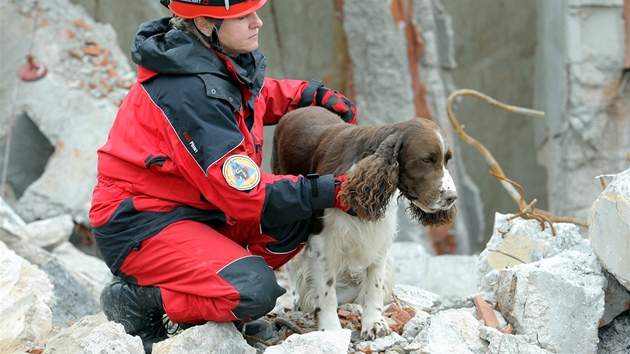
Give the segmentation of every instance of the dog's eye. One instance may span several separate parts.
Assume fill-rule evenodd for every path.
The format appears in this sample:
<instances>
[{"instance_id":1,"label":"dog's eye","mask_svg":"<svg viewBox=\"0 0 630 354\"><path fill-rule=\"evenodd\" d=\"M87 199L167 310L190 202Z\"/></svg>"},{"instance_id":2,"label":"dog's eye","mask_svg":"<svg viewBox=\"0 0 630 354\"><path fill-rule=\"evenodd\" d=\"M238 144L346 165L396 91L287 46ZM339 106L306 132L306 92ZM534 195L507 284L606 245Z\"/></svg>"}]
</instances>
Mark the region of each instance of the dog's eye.
<instances>
[{"instance_id":1,"label":"dog's eye","mask_svg":"<svg viewBox=\"0 0 630 354\"><path fill-rule=\"evenodd\" d=\"M426 158L422 158L421 161L426 164L434 164L435 162L433 158L432 157L428 157Z\"/></svg>"}]
</instances>

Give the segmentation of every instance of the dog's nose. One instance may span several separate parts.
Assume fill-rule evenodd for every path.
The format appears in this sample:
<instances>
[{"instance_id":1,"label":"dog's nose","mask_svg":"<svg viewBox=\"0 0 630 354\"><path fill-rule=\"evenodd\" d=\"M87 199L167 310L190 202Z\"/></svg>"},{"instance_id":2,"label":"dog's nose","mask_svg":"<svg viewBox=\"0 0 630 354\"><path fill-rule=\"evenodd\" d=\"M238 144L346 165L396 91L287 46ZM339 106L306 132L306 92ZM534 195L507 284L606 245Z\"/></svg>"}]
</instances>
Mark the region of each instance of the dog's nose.
<instances>
[{"instance_id":1,"label":"dog's nose","mask_svg":"<svg viewBox=\"0 0 630 354\"><path fill-rule=\"evenodd\" d=\"M452 205L458 197L457 193L451 190L448 190L444 192L442 196L443 200L445 201L448 206Z\"/></svg>"}]
</instances>

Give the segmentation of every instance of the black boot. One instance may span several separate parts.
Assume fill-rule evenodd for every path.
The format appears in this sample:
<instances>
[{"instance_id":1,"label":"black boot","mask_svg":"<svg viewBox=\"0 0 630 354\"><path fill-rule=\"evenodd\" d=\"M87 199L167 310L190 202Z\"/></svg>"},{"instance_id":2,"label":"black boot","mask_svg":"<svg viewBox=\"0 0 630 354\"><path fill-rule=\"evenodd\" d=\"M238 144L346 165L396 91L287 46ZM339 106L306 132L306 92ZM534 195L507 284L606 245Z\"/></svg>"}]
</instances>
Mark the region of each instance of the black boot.
<instances>
[{"instance_id":1,"label":"black boot","mask_svg":"<svg viewBox=\"0 0 630 354\"><path fill-rule=\"evenodd\" d=\"M166 326L163 325L163 317L165 313L159 288L154 286L140 286L122 281L115 281L106 285L101 294L101 306L108 320L122 324L126 332L133 336L139 336L143 342L144 348L146 353L151 353L153 344L167 338Z\"/></svg>"},{"instance_id":2,"label":"black boot","mask_svg":"<svg viewBox=\"0 0 630 354\"><path fill-rule=\"evenodd\" d=\"M238 331L252 337L265 341L272 337L274 333L272 326L269 322L263 319L258 319L253 321L247 322L234 322L235 325Z\"/></svg>"}]
</instances>

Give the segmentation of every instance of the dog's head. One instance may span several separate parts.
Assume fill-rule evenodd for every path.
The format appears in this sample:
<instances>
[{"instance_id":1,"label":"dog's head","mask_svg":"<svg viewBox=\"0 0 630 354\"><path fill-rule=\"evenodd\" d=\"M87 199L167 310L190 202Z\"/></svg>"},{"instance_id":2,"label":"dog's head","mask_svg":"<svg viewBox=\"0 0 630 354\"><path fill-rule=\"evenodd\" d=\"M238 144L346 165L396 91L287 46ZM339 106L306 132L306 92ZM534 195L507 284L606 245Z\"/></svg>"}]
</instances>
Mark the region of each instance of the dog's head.
<instances>
[{"instance_id":1,"label":"dog's head","mask_svg":"<svg viewBox=\"0 0 630 354\"><path fill-rule=\"evenodd\" d=\"M348 175L347 185L342 190L349 205L355 212L369 220L378 220L383 216L387 205L397 189L410 204L408 209L414 218L426 226L436 226L451 222L456 212L454 202L457 198L457 192L452 178L446 167L453 154L445 135L433 121L422 118L417 118L396 125L380 143L375 152L359 161L355 167Z\"/></svg>"},{"instance_id":2,"label":"dog's head","mask_svg":"<svg viewBox=\"0 0 630 354\"><path fill-rule=\"evenodd\" d=\"M409 210L414 217L425 226L436 226L451 222L455 215L456 209L454 203L458 196L452 177L446 167L453 154L445 135L436 123L430 120L421 118L417 118L407 122L404 130L402 146L398 155L399 169L398 188L403 196L410 201Z\"/></svg>"}]
</instances>

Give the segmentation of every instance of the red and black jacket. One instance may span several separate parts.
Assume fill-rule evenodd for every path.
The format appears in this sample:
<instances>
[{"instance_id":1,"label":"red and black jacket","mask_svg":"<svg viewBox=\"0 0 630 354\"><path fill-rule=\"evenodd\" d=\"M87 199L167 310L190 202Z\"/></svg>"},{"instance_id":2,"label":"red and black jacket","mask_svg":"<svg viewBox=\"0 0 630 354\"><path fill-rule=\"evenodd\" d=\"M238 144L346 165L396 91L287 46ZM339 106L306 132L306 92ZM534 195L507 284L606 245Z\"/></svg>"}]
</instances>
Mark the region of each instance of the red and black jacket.
<instances>
[{"instance_id":1,"label":"red and black jacket","mask_svg":"<svg viewBox=\"0 0 630 354\"><path fill-rule=\"evenodd\" d=\"M98 151L98 181L93 193L90 219L99 248L110 269L115 273L130 250L171 223L186 219L210 222L231 223L240 220L260 222L263 231L312 217L313 210L332 207L334 203L334 180L332 176L324 176L314 179L297 176L267 174L260 169L262 160L263 126L277 123L282 115L298 107L306 88L311 98L314 89L308 81L294 80L277 80L264 77L265 68L264 57L257 51L233 58L208 49L192 36L182 31L172 29L168 23L170 17L144 23L138 30L132 49L132 58L138 66L138 80L132 87L120 108L105 144ZM306 239L279 241L277 252L289 251ZM314 188L320 192L316 196L311 193Z\"/></svg>"}]
</instances>

